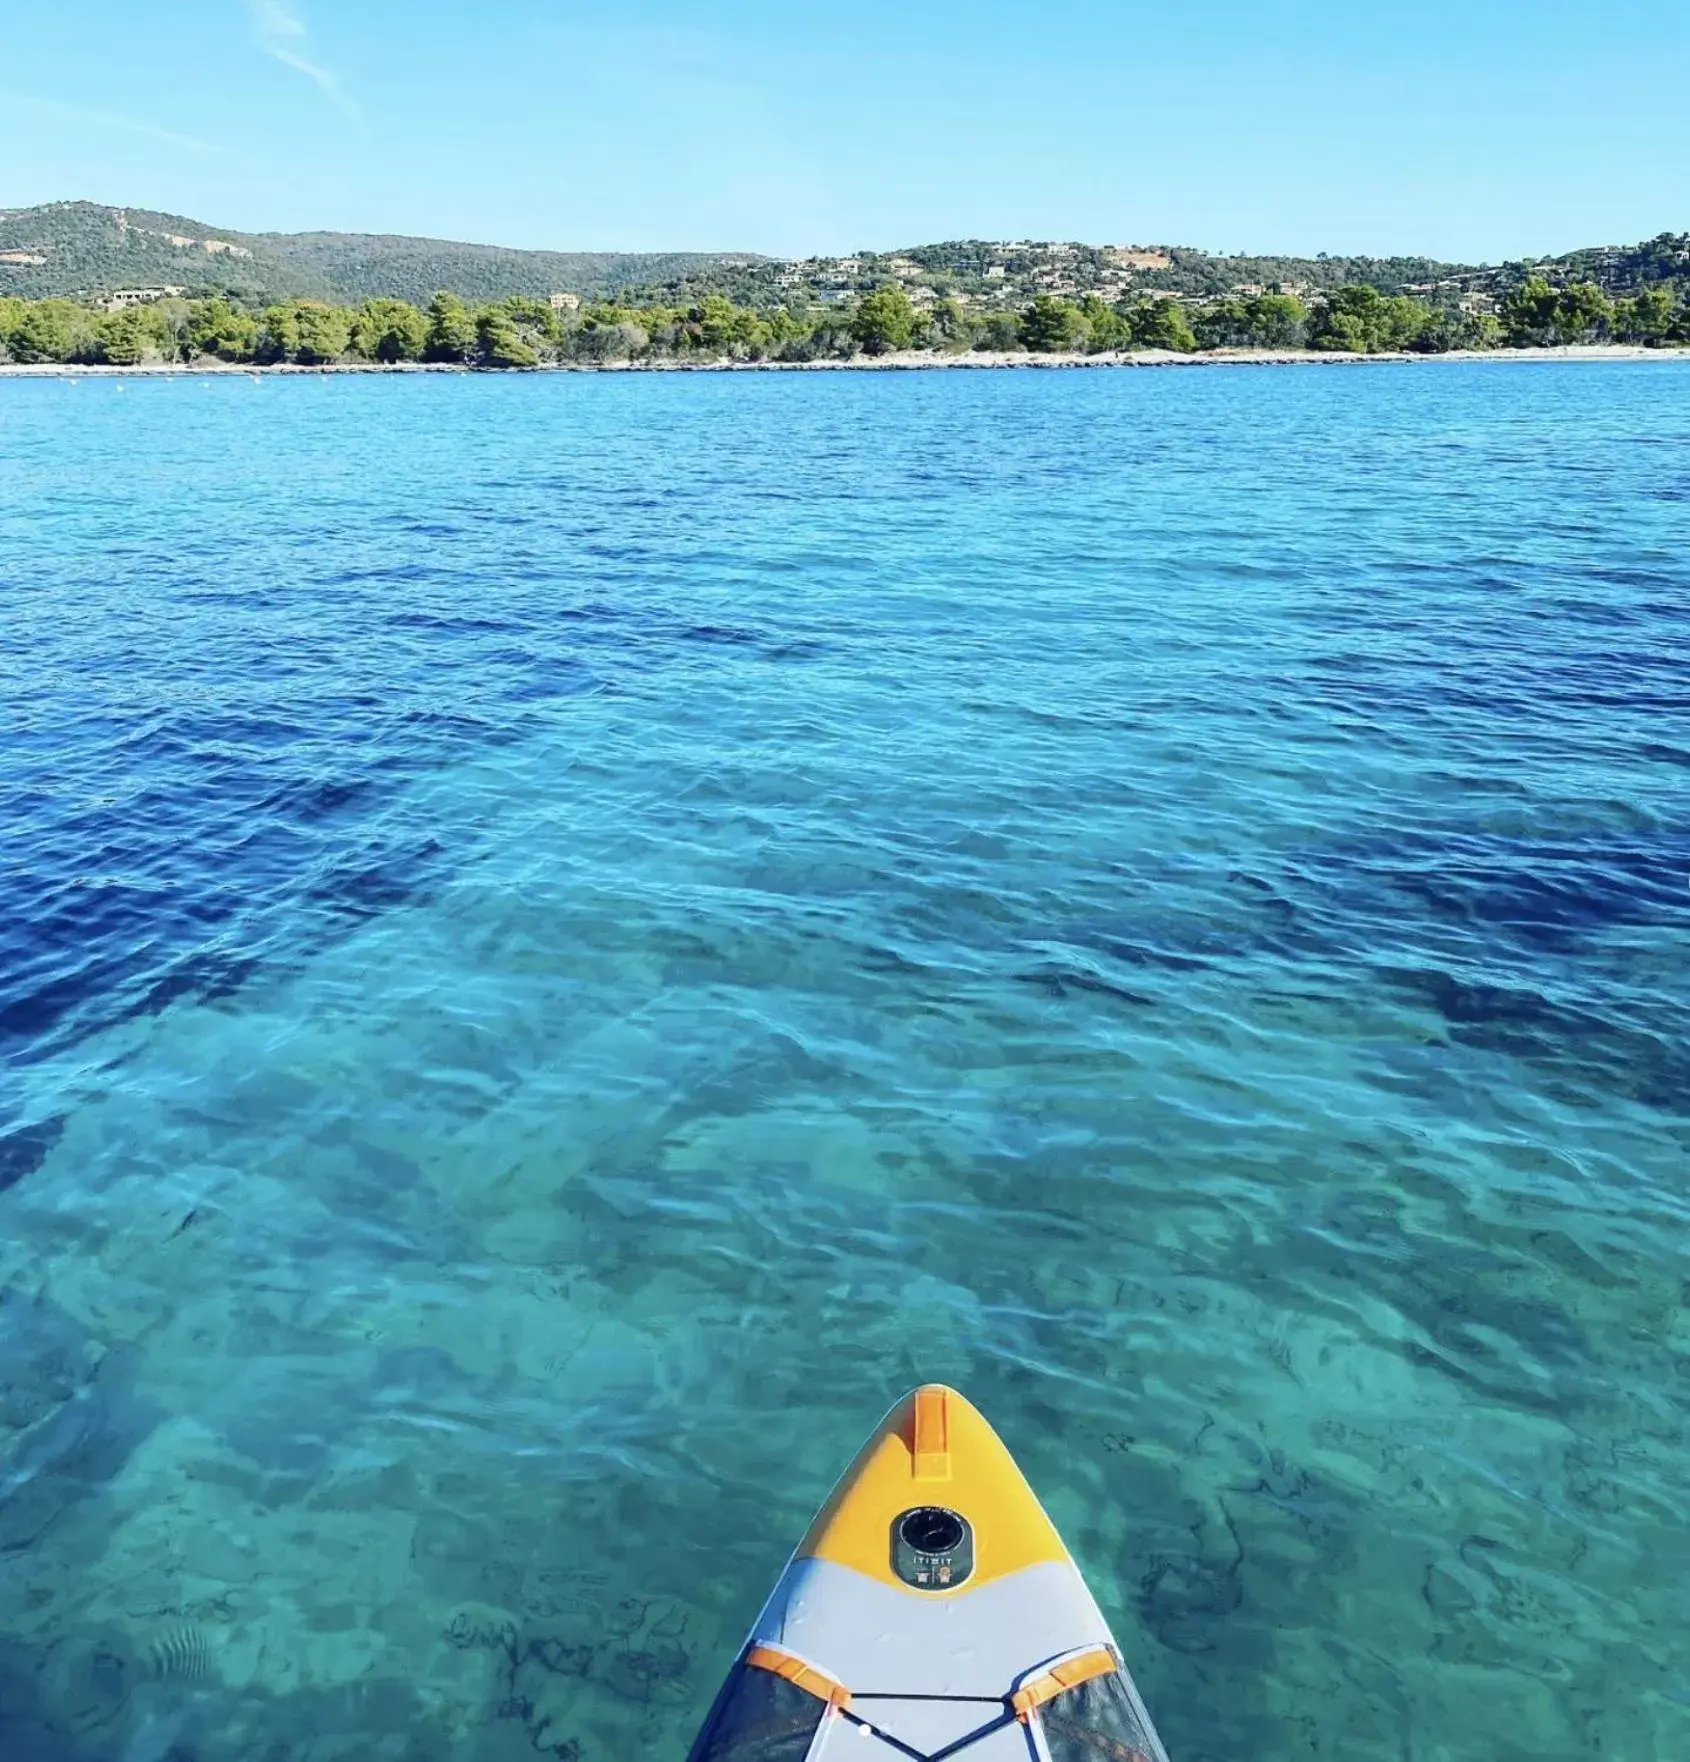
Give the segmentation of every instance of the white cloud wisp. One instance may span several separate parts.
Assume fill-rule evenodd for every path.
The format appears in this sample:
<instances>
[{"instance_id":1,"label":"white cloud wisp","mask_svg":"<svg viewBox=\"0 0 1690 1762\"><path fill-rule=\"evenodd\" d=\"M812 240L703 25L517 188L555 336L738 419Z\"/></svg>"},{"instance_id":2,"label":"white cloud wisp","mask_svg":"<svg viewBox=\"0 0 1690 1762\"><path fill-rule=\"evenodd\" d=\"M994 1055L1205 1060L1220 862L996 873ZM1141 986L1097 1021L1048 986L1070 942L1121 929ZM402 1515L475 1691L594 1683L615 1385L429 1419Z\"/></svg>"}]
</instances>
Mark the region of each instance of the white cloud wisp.
<instances>
[{"instance_id":1,"label":"white cloud wisp","mask_svg":"<svg viewBox=\"0 0 1690 1762\"><path fill-rule=\"evenodd\" d=\"M345 88L337 74L308 58L303 52L309 42L309 31L304 19L284 0L248 0L255 41L262 51L276 61L310 79L329 101L355 122L363 120L361 110Z\"/></svg>"},{"instance_id":2,"label":"white cloud wisp","mask_svg":"<svg viewBox=\"0 0 1690 1762\"><path fill-rule=\"evenodd\" d=\"M191 152L219 155L227 152L225 148L197 137L166 129L143 120L112 112L23 93L0 92L0 102L26 109L44 117L85 126L111 129L153 140Z\"/></svg>"}]
</instances>

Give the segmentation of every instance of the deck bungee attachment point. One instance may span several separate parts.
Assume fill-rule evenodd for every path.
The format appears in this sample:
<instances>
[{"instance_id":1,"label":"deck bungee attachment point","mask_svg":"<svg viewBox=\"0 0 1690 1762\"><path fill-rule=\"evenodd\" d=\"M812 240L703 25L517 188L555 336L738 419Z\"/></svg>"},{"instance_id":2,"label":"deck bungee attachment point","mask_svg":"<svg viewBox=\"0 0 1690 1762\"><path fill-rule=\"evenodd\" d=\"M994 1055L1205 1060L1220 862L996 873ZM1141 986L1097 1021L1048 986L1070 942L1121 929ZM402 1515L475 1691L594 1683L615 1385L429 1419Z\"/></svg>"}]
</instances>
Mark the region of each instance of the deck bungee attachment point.
<instances>
[{"instance_id":1,"label":"deck bungee attachment point","mask_svg":"<svg viewBox=\"0 0 1690 1762\"><path fill-rule=\"evenodd\" d=\"M884 1762L896 1755L919 1762L1169 1762L1109 1629L1050 1521L1008 1452L982 1416L955 1390L929 1384L894 1407L848 1469L786 1567L699 1733L688 1762Z\"/></svg>"}]
</instances>

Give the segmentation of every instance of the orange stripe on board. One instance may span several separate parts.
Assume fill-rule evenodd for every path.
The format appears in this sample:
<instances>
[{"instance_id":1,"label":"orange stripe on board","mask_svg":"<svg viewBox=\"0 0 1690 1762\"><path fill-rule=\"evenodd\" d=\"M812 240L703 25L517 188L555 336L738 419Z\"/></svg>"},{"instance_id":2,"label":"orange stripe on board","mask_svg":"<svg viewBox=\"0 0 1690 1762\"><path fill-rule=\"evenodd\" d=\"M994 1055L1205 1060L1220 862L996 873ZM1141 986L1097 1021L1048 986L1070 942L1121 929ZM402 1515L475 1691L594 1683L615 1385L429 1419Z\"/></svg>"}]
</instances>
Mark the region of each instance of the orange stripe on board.
<instances>
[{"instance_id":1,"label":"orange stripe on board","mask_svg":"<svg viewBox=\"0 0 1690 1762\"><path fill-rule=\"evenodd\" d=\"M842 1711L849 1707L851 1700L850 1690L826 1673L779 1649L758 1644L747 1651L744 1661L747 1665L780 1676L805 1692L827 1703L830 1709Z\"/></svg>"},{"instance_id":2,"label":"orange stripe on board","mask_svg":"<svg viewBox=\"0 0 1690 1762\"><path fill-rule=\"evenodd\" d=\"M1011 1705L1021 1722L1028 1721L1034 1709L1071 1688L1118 1669L1114 1657L1106 1648L1096 1648L1065 1660L1024 1685L1011 1696Z\"/></svg>"}]
</instances>

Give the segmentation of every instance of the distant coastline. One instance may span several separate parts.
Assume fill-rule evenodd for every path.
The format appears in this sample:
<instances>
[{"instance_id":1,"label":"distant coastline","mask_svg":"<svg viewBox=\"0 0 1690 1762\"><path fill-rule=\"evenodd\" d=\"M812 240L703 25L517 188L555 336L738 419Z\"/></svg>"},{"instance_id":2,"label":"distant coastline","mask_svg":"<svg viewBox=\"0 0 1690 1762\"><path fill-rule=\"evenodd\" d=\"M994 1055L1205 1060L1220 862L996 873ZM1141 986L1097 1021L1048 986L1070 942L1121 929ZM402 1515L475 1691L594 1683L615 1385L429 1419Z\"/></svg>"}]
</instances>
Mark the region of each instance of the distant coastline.
<instances>
[{"instance_id":1,"label":"distant coastline","mask_svg":"<svg viewBox=\"0 0 1690 1762\"><path fill-rule=\"evenodd\" d=\"M441 289L422 307L385 295L351 308L298 299L257 307L221 297L185 298L176 287L135 287L102 303L56 298L28 301L0 294L0 362L31 366L303 368L437 366L514 370L560 367L836 366L863 358L908 368L911 354L945 365L1018 366L1086 357L1101 364L1156 364L1180 356L1267 361L1319 356L1471 355L1587 346L1656 349L1690 344L1690 299L1665 282L1612 298L1592 282L1557 286L1528 276L1490 312L1349 283L1309 301L1281 291L1191 302L1172 296L1107 301L1037 292L1023 307L982 314L949 296L920 305L899 282L887 281L847 303L747 307L715 293L687 305L584 304L571 295L517 296L479 307Z\"/></svg>"},{"instance_id":2,"label":"distant coastline","mask_svg":"<svg viewBox=\"0 0 1690 1762\"><path fill-rule=\"evenodd\" d=\"M1082 370L1104 368L1346 366L1449 362L1690 361L1690 346L1655 347L1625 344L1577 344L1513 349L1454 350L1433 354L1397 351L1348 353L1308 350L1221 350L1196 353L1151 350L1092 354L972 351L952 354L913 350L806 361L661 358L656 360L548 363L515 369L440 362L229 363L210 359L125 365L70 363L0 363L0 377L115 380L188 377L226 379L234 378L351 376L614 374L967 371L1016 370Z\"/></svg>"},{"instance_id":3,"label":"distant coastline","mask_svg":"<svg viewBox=\"0 0 1690 1762\"><path fill-rule=\"evenodd\" d=\"M1019 313L1040 294L1078 303L1093 297L1108 305L1170 296L1187 305L1280 292L1313 304L1344 285L1363 284L1475 315L1491 312L1534 275L1559 289L1589 282L1614 301L1653 286L1690 287L1690 232L1664 233L1631 245L1596 243L1552 257L1493 263L1456 263L1414 254L1388 256L1217 253L1172 243L962 239L800 258L768 257L744 250L537 251L384 233L253 233L182 215L85 201L62 201L0 211L0 297L102 299L151 287L192 298L223 297L248 310L297 299L354 307L371 298L398 298L423 307L442 288L475 305L567 292L584 305L692 307L713 293L765 313L780 307L846 308L886 283L900 284L919 307L954 300L978 323Z\"/></svg>"}]
</instances>

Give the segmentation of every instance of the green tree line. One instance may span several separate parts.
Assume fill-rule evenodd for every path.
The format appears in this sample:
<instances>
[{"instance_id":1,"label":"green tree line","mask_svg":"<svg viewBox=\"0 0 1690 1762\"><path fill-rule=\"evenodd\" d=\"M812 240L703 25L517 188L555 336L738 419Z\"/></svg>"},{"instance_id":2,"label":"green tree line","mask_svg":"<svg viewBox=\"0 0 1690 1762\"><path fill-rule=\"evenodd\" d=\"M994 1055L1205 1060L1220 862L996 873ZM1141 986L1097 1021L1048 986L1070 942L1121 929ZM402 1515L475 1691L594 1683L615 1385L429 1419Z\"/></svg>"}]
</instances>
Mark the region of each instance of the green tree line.
<instances>
[{"instance_id":1,"label":"green tree line","mask_svg":"<svg viewBox=\"0 0 1690 1762\"><path fill-rule=\"evenodd\" d=\"M442 291L424 309L395 298L373 298L354 308L301 299L252 309L226 298L166 299L109 313L72 300L0 298L0 358L23 363L140 364L212 360L248 364L437 363L498 369L647 360L817 360L915 349L1082 353L1304 348L1349 353L1541 346L1608 341L1663 345L1690 341L1690 303L1662 284L1616 300L1588 281L1556 287L1534 275L1508 293L1495 314L1465 312L1358 283L1331 289L1311 304L1283 292L1189 302L1148 297L1111 305L1091 294L1077 301L1041 294L1021 311L974 312L949 297L919 309L901 285L888 282L845 306L752 307L713 293L687 306L598 304L561 312L547 300L518 296L479 306Z\"/></svg>"}]
</instances>

